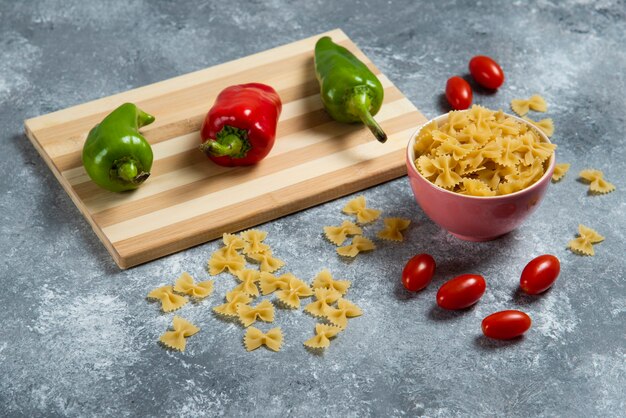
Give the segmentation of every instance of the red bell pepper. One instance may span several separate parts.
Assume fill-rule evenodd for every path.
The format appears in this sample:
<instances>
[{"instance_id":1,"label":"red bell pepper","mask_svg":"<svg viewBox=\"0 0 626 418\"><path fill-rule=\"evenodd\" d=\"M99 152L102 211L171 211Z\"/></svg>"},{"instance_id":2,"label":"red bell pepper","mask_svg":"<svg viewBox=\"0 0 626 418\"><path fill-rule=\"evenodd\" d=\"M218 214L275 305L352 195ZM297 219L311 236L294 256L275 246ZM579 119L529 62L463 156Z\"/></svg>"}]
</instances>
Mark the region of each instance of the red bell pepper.
<instances>
[{"instance_id":1,"label":"red bell pepper","mask_svg":"<svg viewBox=\"0 0 626 418\"><path fill-rule=\"evenodd\" d=\"M200 149L212 160L217 164L223 166L240 166L256 164L270 152L274 144L277 124L282 108L280 97L272 87L259 83L250 83L227 87L218 96L215 103L206 116L201 131L202 142Z\"/></svg>"}]
</instances>

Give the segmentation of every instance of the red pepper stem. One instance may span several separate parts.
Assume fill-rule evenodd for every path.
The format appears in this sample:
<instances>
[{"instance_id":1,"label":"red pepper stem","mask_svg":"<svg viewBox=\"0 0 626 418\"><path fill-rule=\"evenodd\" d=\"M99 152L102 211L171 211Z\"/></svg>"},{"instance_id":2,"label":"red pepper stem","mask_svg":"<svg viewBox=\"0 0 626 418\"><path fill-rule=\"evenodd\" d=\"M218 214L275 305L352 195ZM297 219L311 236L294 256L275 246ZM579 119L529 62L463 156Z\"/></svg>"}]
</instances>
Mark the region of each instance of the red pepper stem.
<instances>
[{"instance_id":1,"label":"red pepper stem","mask_svg":"<svg viewBox=\"0 0 626 418\"><path fill-rule=\"evenodd\" d=\"M243 142L238 136L234 135L229 135L222 138L219 142L215 140L209 140L204 142L200 147L201 150L206 153L215 156L230 156L232 157L240 154L243 147Z\"/></svg>"},{"instance_id":2,"label":"red pepper stem","mask_svg":"<svg viewBox=\"0 0 626 418\"><path fill-rule=\"evenodd\" d=\"M371 104L371 98L369 94L369 88L366 86L358 86L354 88L353 93L348 97L347 105L350 112L358 116L361 120L369 129L379 142L384 143L387 139L387 135L373 117L370 112Z\"/></svg>"}]
</instances>

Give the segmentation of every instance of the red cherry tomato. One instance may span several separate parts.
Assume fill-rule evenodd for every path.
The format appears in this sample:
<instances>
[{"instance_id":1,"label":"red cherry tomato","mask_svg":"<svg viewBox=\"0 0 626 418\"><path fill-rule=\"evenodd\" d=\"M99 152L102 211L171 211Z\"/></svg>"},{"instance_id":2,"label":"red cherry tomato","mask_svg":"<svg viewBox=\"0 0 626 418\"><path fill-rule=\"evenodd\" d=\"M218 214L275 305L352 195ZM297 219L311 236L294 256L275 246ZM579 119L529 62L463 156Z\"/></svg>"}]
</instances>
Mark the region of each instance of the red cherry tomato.
<instances>
[{"instance_id":1,"label":"red cherry tomato","mask_svg":"<svg viewBox=\"0 0 626 418\"><path fill-rule=\"evenodd\" d=\"M424 289L430 282L435 272L436 264L432 256L425 254L417 254L406 263L402 275L402 283L407 290L414 291L418 291Z\"/></svg>"},{"instance_id":2,"label":"red cherry tomato","mask_svg":"<svg viewBox=\"0 0 626 418\"><path fill-rule=\"evenodd\" d=\"M473 274L463 274L452 279L443 284L438 291L436 299L438 304L441 308L451 310L464 309L478 302L485 292L486 286L486 282L482 276Z\"/></svg>"},{"instance_id":3,"label":"red cherry tomato","mask_svg":"<svg viewBox=\"0 0 626 418\"><path fill-rule=\"evenodd\" d=\"M483 319L482 324L482 330L484 335L490 338L503 340L515 338L525 333L531 326L531 318L523 312L516 310L505 310L490 315Z\"/></svg>"},{"instance_id":4,"label":"red cherry tomato","mask_svg":"<svg viewBox=\"0 0 626 418\"><path fill-rule=\"evenodd\" d=\"M483 87L494 90L500 87L504 81L504 74L502 69L498 64L498 63L489 57L485 56L474 56L469 63L469 71L476 82Z\"/></svg>"},{"instance_id":5,"label":"red cherry tomato","mask_svg":"<svg viewBox=\"0 0 626 418\"><path fill-rule=\"evenodd\" d=\"M560 263L557 257L547 254L537 257L529 262L524 269L521 275L520 282L521 289L526 293L531 295L535 295L543 292L550 288L556 280L560 272Z\"/></svg>"},{"instance_id":6,"label":"red cherry tomato","mask_svg":"<svg viewBox=\"0 0 626 418\"><path fill-rule=\"evenodd\" d=\"M447 100L452 108L456 110L463 110L469 108L472 102L472 90L469 84L462 77L455 76L448 79L445 92Z\"/></svg>"}]
</instances>

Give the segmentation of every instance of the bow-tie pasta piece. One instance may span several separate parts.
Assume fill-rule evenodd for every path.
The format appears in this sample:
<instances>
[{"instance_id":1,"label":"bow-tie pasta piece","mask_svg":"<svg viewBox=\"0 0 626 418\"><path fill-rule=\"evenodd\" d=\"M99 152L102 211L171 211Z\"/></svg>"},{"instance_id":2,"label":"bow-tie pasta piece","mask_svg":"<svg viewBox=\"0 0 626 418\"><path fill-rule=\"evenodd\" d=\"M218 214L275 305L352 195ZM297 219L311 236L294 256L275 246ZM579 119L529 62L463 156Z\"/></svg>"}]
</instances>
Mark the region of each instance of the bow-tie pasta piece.
<instances>
[{"instance_id":1,"label":"bow-tie pasta piece","mask_svg":"<svg viewBox=\"0 0 626 418\"><path fill-rule=\"evenodd\" d=\"M172 325L173 331L166 331L160 338L160 342L169 348L181 351L184 351L186 347L186 338L196 334L200 329L184 319L178 316L174 316Z\"/></svg>"},{"instance_id":2,"label":"bow-tie pasta piece","mask_svg":"<svg viewBox=\"0 0 626 418\"><path fill-rule=\"evenodd\" d=\"M343 329L347 326L347 318L356 317L362 315L361 309L356 305L349 301L345 299L339 299L337 303L337 308L330 307L326 309L325 317L333 324Z\"/></svg>"},{"instance_id":3,"label":"bow-tie pasta piece","mask_svg":"<svg viewBox=\"0 0 626 418\"><path fill-rule=\"evenodd\" d=\"M553 136L554 132L554 124L552 119L551 118L547 118L536 121L528 117L523 117L523 119L531 123L541 130L545 135L549 137Z\"/></svg>"},{"instance_id":4,"label":"bow-tie pasta piece","mask_svg":"<svg viewBox=\"0 0 626 418\"><path fill-rule=\"evenodd\" d=\"M239 250L244 249L246 242L240 237L234 234L224 233L222 238L223 242L225 248L227 248L229 252L235 252Z\"/></svg>"},{"instance_id":5,"label":"bow-tie pasta piece","mask_svg":"<svg viewBox=\"0 0 626 418\"><path fill-rule=\"evenodd\" d=\"M462 184L462 189L459 193L475 196L493 196L497 193L493 190L485 183L479 179L464 178Z\"/></svg>"},{"instance_id":6,"label":"bow-tie pasta piece","mask_svg":"<svg viewBox=\"0 0 626 418\"><path fill-rule=\"evenodd\" d=\"M265 300L254 306L244 304L239 304L237 307L237 314L241 323L246 328L258 320L261 320L267 322L273 322L275 313L274 306L269 300Z\"/></svg>"},{"instance_id":7,"label":"bow-tie pasta piece","mask_svg":"<svg viewBox=\"0 0 626 418\"><path fill-rule=\"evenodd\" d=\"M294 276L288 273L278 277L270 273L264 272L260 273L259 285L261 289L261 294L266 295L270 294L278 290L282 290L287 288L289 283L290 278Z\"/></svg>"},{"instance_id":8,"label":"bow-tie pasta piece","mask_svg":"<svg viewBox=\"0 0 626 418\"><path fill-rule=\"evenodd\" d=\"M283 336L280 327L274 328L265 333L256 328L251 326L252 327L247 328L244 338L244 345L247 351L252 351L264 345L268 348L276 352L280 350L283 342Z\"/></svg>"},{"instance_id":9,"label":"bow-tie pasta piece","mask_svg":"<svg viewBox=\"0 0 626 418\"><path fill-rule=\"evenodd\" d=\"M209 269L209 273L212 275L216 275L226 270L232 274L234 274L245 267L245 258L236 252L231 250L227 247L222 247L213 253L208 263Z\"/></svg>"},{"instance_id":10,"label":"bow-tie pasta piece","mask_svg":"<svg viewBox=\"0 0 626 418\"><path fill-rule=\"evenodd\" d=\"M330 346L330 339L336 336L342 329L336 326L323 324L316 324L315 331L316 335L310 339L304 342L304 345L310 348L326 348Z\"/></svg>"},{"instance_id":11,"label":"bow-tie pasta piece","mask_svg":"<svg viewBox=\"0 0 626 418\"><path fill-rule=\"evenodd\" d=\"M602 171L598 170L591 169L582 170L579 174L579 176L590 184L589 188L590 192L598 194L605 194L611 192L615 190L615 186L611 183L604 179Z\"/></svg>"},{"instance_id":12,"label":"bow-tie pasta piece","mask_svg":"<svg viewBox=\"0 0 626 418\"><path fill-rule=\"evenodd\" d=\"M248 257L257 262L260 263L260 271L265 272L272 273L278 270L285 265L285 262L273 256L271 250L267 250L263 252L253 253L247 254Z\"/></svg>"},{"instance_id":13,"label":"bow-tie pasta piece","mask_svg":"<svg viewBox=\"0 0 626 418\"><path fill-rule=\"evenodd\" d=\"M376 248L373 242L369 239L359 235L352 237L352 243L348 245L336 248L337 253L342 256L347 257L355 257L361 252L374 250Z\"/></svg>"},{"instance_id":14,"label":"bow-tie pasta piece","mask_svg":"<svg viewBox=\"0 0 626 418\"><path fill-rule=\"evenodd\" d=\"M295 309L300 308L300 298L308 297L313 295L313 291L308 284L292 275L290 275L287 287L284 289L276 292L276 296L281 303L290 308Z\"/></svg>"},{"instance_id":15,"label":"bow-tie pasta piece","mask_svg":"<svg viewBox=\"0 0 626 418\"><path fill-rule=\"evenodd\" d=\"M345 295L348 289L351 285L351 282L348 280L334 280L331 273L328 269L323 269L314 279L312 285L314 289L320 288L324 288L333 290L337 291L341 295Z\"/></svg>"},{"instance_id":16,"label":"bow-tie pasta piece","mask_svg":"<svg viewBox=\"0 0 626 418\"><path fill-rule=\"evenodd\" d=\"M173 286L168 285L153 290L147 295L148 299L159 300L161 303L161 307L164 312L170 312L176 310L180 308L189 302L187 298L183 296L175 294L174 291Z\"/></svg>"},{"instance_id":17,"label":"bow-tie pasta piece","mask_svg":"<svg viewBox=\"0 0 626 418\"><path fill-rule=\"evenodd\" d=\"M332 304L336 302L340 297L341 299L341 294L337 290L319 287L314 289L313 290L316 300L315 301L305 306L304 310L310 314L314 316L320 317L324 317L327 309Z\"/></svg>"},{"instance_id":18,"label":"bow-tie pasta piece","mask_svg":"<svg viewBox=\"0 0 626 418\"><path fill-rule=\"evenodd\" d=\"M344 221L340 226L327 226L323 227L326 238L333 243L338 246L342 244L349 235L357 235L362 234L362 229L358 226L352 222L348 221Z\"/></svg>"},{"instance_id":19,"label":"bow-tie pasta piece","mask_svg":"<svg viewBox=\"0 0 626 418\"><path fill-rule=\"evenodd\" d=\"M356 215L358 223L362 224L366 224L374 221L380 216L381 212L380 210L372 209L366 207L366 200L364 196L358 196L352 200L347 203L343 209L344 213L352 215Z\"/></svg>"},{"instance_id":20,"label":"bow-tie pasta piece","mask_svg":"<svg viewBox=\"0 0 626 418\"><path fill-rule=\"evenodd\" d=\"M241 283L233 289L254 297L259 296L259 292L258 288L256 284L260 278L260 272L256 270L245 269L236 273L235 275Z\"/></svg>"},{"instance_id":21,"label":"bow-tie pasta piece","mask_svg":"<svg viewBox=\"0 0 626 418\"><path fill-rule=\"evenodd\" d=\"M246 294L236 290L226 293L226 303L215 307L213 309L216 313L227 316L237 316L237 309L238 305L242 304L246 304L250 303L252 299Z\"/></svg>"},{"instance_id":22,"label":"bow-tie pasta piece","mask_svg":"<svg viewBox=\"0 0 626 418\"><path fill-rule=\"evenodd\" d=\"M565 175L569 169L571 164L567 163L561 163L555 165L554 171L552 176L552 180L553 182L557 182L561 180Z\"/></svg>"},{"instance_id":23,"label":"bow-tie pasta piece","mask_svg":"<svg viewBox=\"0 0 626 418\"><path fill-rule=\"evenodd\" d=\"M569 241L568 247L574 252L578 254L583 255L594 256L595 254L593 244L597 243L602 242L605 238L596 231L584 225L580 224L578 230L579 236L573 240Z\"/></svg>"},{"instance_id":24,"label":"bow-tie pasta piece","mask_svg":"<svg viewBox=\"0 0 626 418\"><path fill-rule=\"evenodd\" d=\"M543 98L539 95L534 95L527 99L513 99L511 102L511 109L520 116L524 116L531 110L539 112L547 112L547 104Z\"/></svg>"},{"instance_id":25,"label":"bow-tie pasta piece","mask_svg":"<svg viewBox=\"0 0 626 418\"><path fill-rule=\"evenodd\" d=\"M403 241L403 236L401 232L407 229L410 225L411 221L407 219L397 218L386 218L382 221L384 221L385 228L377 233L377 236L382 239L396 241Z\"/></svg>"},{"instance_id":26,"label":"bow-tie pasta piece","mask_svg":"<svg viewBox=\"0 0 626 418\"><path fill-rule=\"evenodd\" d=\"M192 277L187 272L183 272L180 277L176 281L173 290L178 293L185 294L190 296L195 299L202 299L207 297L212 294L214 284L213 280L198 282L197 284Z\"/></svg>"},{"instance_id":27,"label":"bow-tie pasta piece","mask_svg":"<svg viewBox=\"0 0 626 418\"><path fill-rule=\"evenodd\" d=\"M244 254L249 255L257 253L266 252L270 250L270 246L262 242L267 236L267 232L254 229L250 230L246 230L240 234L244 241L246 241L245 245L243 250Z\"/></svg>"}]
</instances>

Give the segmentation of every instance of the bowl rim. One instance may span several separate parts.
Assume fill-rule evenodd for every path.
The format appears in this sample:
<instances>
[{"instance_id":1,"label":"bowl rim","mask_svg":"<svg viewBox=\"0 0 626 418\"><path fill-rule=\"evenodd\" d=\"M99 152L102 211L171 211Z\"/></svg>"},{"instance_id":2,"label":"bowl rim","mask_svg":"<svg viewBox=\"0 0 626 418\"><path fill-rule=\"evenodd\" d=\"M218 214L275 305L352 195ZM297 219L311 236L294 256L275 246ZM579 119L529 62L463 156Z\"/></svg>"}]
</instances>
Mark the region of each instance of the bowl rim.
<instances>
[{"instance_id":1,"label":"bowl rim","mask_svg":"<svg viewBox=\"0 0 626 418\"><path fill-rule=\"evenodd\" d=\"M410 169L413 171L430 186L438 191L462 198L484 200L501 200L527 193L542 184L545 178L552 175L551 173L555 165L556 157L556 151L550 156L548 167L542 176L530 186L510 194L491 196L480 196L466 195L451 191L436 185L422 175L417 168L415 164L415 152L414 148L415 140L421 130L427 125L434 121L438 123L448 117L451 112L468 112L470 109L458 111L451 111L431 119L419 126L414 132L410 138L407 147L407 152L406 156ZM513 118L519 122L527 125L537 133L544 142L551 143L547 135L532 123L518 116L503 112L507 116Z\"/></svg>"}]
</instances>

